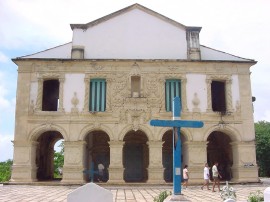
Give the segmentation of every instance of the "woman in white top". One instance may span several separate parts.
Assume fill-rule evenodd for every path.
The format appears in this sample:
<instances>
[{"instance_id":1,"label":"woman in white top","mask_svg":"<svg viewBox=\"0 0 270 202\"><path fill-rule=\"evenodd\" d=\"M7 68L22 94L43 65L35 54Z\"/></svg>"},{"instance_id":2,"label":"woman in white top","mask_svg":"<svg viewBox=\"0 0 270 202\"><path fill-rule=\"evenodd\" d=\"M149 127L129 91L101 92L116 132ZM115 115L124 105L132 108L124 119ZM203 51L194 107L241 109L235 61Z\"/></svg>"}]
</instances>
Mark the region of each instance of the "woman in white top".
<instances>
[{"instance_id":1,"label":"woman in white top","mask_svg":"<svg viewBox=\"0 0 270 202\"><path fill-rule=\"evenodd\" d=\"M187 186L186 187L187 190L189 176L187 168L189 166L185 165L183 171L183 182L184 180L183 186Z\"/></svg>"},{"instance_id":2,"label":"woman in white top","mask_svg":"<svg viewBox=\"0 0 270 202\"><path fill-rule=\"evenodd\" d=\"M204 169L204 183L202 187L201 188L203 191L204 186L207 186L207 189L210 190L209 187L209 176L210 178L209 173L209 168L207 163L206 162Z\"/></svg>"}]
</instances>

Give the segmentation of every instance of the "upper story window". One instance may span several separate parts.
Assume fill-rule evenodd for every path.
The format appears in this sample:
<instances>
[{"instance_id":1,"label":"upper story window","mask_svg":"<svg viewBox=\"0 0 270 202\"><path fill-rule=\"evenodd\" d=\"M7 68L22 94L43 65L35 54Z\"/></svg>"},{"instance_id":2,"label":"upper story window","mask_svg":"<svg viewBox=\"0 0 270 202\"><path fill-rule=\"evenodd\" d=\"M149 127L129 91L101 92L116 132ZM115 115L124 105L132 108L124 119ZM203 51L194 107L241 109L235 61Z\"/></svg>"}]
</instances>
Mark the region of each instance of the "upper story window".
<instances>
[{"instance_id":1,"label":"upper story window","mask_svg":"<svg viewBox=\"0 0 270 202\"><path fill-rule=\"evenodd\" d=\"M141 89L140 85L141 81L141 77L139 76L131 76L131 97L138 98L136 97L140 97L140 87Z\"/></svg>"},{"instance_id":2,"label":"upper story window","mask_svg":"<svg viewBox=\"0 0 270 202\"><path fill-rule=\"evenodd\" d=\"M211 85L211 89L212 105L212 110L215 112L225 112L226 110L226 105L225 88L225 81L212 81Z\"/></svg>"},{"instance_id":3,"label":"upper story window","mask_svg":"<svg viewBox=\"0 0 270 202\"><path fill-rule=\"evenodd\" d=\"M43 88L42 105L42 111L57 111L59 103L59 80L54 79L52 80L45 80L43 83Z\"/></svg>"},{"instance_id":4,"label":"upper story window","mask_svg":"<svg viewBox=\"0 0 270 202\"><path fill-rule=\"evenodd\" d=\"M105 111L106 109L106 80L104 79L91 79L90 82L89 103L89 111Z\"/></svg>"},{"instance_id":5,"label":"upper story window","mask_svg":"<svg viewBox=\"0 0 270 202\"><path fill-rule=\"evenodd\" d=\"M165 87L165 99L166 111L172 111L172 103L174 98L179 96L181 101L181 80L169 79L171 80L166 80Z\"/></svg>"}]
</instances>

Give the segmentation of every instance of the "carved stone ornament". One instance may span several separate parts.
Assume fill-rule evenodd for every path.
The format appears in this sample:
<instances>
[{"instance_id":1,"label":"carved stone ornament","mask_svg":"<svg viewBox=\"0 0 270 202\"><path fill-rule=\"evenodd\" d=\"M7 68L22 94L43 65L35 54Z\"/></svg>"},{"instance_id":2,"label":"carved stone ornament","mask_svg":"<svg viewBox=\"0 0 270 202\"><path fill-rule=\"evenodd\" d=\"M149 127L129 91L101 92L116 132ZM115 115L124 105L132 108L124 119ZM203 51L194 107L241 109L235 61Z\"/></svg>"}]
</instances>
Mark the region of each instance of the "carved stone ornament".
<instances>
[{"instance_id":1,"label":"carved stone ornament","mask_svg":"<svg viewBox=\"0 0 270 202\"><path fill-rule=\"evenodd\" d=\"M130 74L132 76L139 76L141 74L139 65L135 62L132 66L131 69L132 67Z\"/></svg>"},{"instance_id":2,"label":"carved stone ornament","mask_svg":"<svg viewBox=\"0 0 270 202\"><path fill-rule=\"evenodd\" d=\"M75 91L72 100L71 98L71 102L73 106L74 107L70 110L73 112L78 112L78 110L77 106L79 102L79 99L77 98L77 94Z\"/></svg>"},{"instance_id":3,"label":"carved stone ornament","mask_svg":"<svg viewBox=\"0 0 270 202\"><path fill-rule=\"evenodd\" d=\"M31 102L29 108L29 113L32 114L34 113L35 107L34 100L31 100Z\"/></svg>"},{"instance_id":4,"label":"carved stone ornament","mask_svg":"<svg viewBox=\"0 0 270 202\"><path fill-rule=\"evenodd\" d=\"M198 107L200 103L200 99L198 97L197 93L194 93L194 96L192 102L194 107L193 110L195 112L199 112L200 110L200 108Z\"/></svg>"}]
</instances>

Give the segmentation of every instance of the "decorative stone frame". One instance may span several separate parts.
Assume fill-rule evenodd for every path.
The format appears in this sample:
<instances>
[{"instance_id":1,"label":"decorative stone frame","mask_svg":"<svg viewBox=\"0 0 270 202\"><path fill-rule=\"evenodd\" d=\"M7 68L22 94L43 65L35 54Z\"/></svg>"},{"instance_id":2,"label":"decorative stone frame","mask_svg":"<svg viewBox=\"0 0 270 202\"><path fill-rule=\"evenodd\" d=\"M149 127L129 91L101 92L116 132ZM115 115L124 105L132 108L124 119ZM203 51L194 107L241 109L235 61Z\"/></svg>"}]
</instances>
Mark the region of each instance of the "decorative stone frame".
<instances>
[{"instance_id":1,"label":"decorative stone frame","mask_svg":"<svg viewBox=\"0 0 270 202\"><path fill-rule=\"evenodd\" d=\"M63 103L63 86L65 79L64 75L62 74L48 73L44 73L46 74L40 74L38 77L38 91L36 105L35 111L40 112L42 111L42 104L43 88L43 84L45 80L55 79L59 80L59 106L57 112L64 112Z\"/></svg>"},{"instance_id":2,"label":"decorative stone frame","mask_svg":"<svg viewBox=\"0 0 270 202\"><path fill-rule=\"evenodd\" d=\"M85 113L89 113L89 102L90 94L89 96L90 84L90 80L92 79L101 78L106 80L106 110L104 111L108 111L110 110L110 106L108 100L110 100L111 97L109 93L110 91L110 87L111 79L108 79L106 75L99 75L85 74L84 83L85 81L85 90L84 105L83 112Z\"/></svg>"},{"instance_id":3,"label":"decorative stone frame","mask_svg":"<svg viewBox=\"0 0 270 202\"><path fill-rule=\"evenodd\" d=\"M213 80L220 81L225 81L225 91L226 111L229 112L233 112L232 101L232 88L231 90L232 80L231 75L207 75L206 79L207 89L207 112L213 112L212 107L212 100L211 89L211 85Z\"/></svg>"},{"instance_id":4,"label":"decorative stone frame","mask_svg":"<svg viewBox=\"0 0 270 202\"><path fill-rule=\"evenodd\" d=\"M184 112L184 113L189 111L187 107L187 102L186 87L187 79L185 75L166 75L164 78L160 79L161 91L161 104L162 102L161 110L165 112L166 111L165 106L165 86L166 80L171 79L176 79L181 81L181 98L182 108L182 112Z\"/></svg>"}]
</instances>

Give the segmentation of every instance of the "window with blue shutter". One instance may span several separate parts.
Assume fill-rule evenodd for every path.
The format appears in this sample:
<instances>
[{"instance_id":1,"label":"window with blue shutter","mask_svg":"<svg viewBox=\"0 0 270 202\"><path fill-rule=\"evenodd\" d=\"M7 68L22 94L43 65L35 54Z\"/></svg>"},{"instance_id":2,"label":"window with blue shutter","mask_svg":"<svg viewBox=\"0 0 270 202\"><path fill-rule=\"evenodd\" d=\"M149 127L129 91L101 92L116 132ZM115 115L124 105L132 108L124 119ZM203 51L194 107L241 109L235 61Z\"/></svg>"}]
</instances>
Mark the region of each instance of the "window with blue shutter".
<instances>
[{"instance_id":1,"label":"window with blue shutter","mask_svg":"<svg viewBox=\"0 0 270 202\"><path fill-rule=\"evenodd\" d=\"M181 80L178 80L172 79L170 80L166 80L165 87L165 104L166 110L167 112L172 111L172 104L174 97L179 96L181 101Z\"/></svg>"},{"instance_id":2,"label":"window with blue shutter","mask_svg":"<svg viewBox=\"0 0 270 202\"><path fill-rule=\"evenodd\" d=\"M105 111L106 109L106 80L104 79L91 79L90 82L90 90L89 97L90 101L89 106L89 111L95 112L98 111Z\"/></svg>"}]
</instances>

